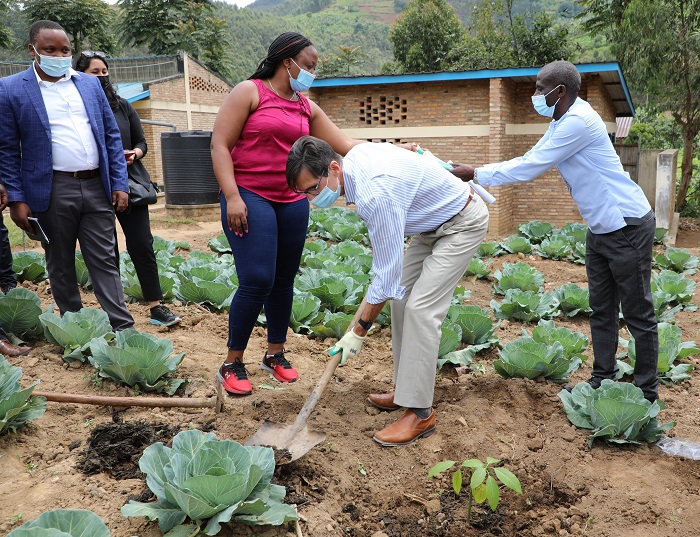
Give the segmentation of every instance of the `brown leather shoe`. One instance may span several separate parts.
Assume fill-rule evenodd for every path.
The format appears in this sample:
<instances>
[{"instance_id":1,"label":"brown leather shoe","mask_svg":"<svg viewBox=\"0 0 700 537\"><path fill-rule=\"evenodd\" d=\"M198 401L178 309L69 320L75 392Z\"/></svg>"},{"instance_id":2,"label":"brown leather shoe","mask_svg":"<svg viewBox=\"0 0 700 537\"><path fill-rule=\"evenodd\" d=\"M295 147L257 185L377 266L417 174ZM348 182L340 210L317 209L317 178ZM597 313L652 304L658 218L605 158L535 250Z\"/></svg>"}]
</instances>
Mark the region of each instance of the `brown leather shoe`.
<instances>
[{"instance_id":1,"label":"brown leather shoe","mask_svg":"<svg viewBox=\"0 0 700 537\"><path fill-rule=\"evenodd\" d=\"M0 339L0 354L7 356L13 357L25 355L29 353L33 349L30 347L21 347L12 345L8 340L3 338L4 339Z\"/></svg>"},{"instance_id":2,"label":"brown leather shoe","mask_svg":"<svg viewBox=\"0 0 700 537\"><path fill-rule=\"evenodd\" d=\"M409 444L420 438L429 436L435 432L436 428L436 418L434 409L428 418L421 420L416 414L409 410L406 410L405 414L394 423L377 432L372 439L383 446L397 446Z\"/></svg>"},{"instance_id":3,"label":"brown leather shoe","mask_svg":"<svg viewBox=\"0 0 700 537\"><path fill-rule=\"evenodd\" d=\"M402 407L394 403L394 397L395 391L390 392L385 394L368 394L367 400L370 404L377 408L381 410L389 411L393 411L397 410Z\"/></svg>"}]
</instances>

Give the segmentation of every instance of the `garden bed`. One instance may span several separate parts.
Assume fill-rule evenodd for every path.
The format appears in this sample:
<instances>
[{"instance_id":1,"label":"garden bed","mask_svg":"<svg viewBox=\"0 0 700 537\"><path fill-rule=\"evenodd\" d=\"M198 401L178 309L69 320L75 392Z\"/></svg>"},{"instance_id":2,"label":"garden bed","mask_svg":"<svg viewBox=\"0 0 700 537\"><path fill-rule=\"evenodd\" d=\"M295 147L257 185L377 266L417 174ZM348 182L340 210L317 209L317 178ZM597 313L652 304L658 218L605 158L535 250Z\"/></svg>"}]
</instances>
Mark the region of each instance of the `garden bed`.
<instances>
[{"instance_id":1,"label":"garden bed","mask_svg":"<svg viewBox=\"0 0 700 537\"><path fill-rule=\"evenodd\" d=\"M298 504L303 536L490 536L593 535L604 537L696 535L700 526L700 462L667 456L653 445L612 447L598 441L589 450L587 431L575 428L567 418L557 394L562 387L549 381L500 378L490 365L499 355L493 348L475 357L485 368L459 376L450 368L440 370L436 384L437 434L401 448L383 448L372 442L373 433L398 417L366 405L367 393L389 391L392 371L390 328L383 328L369 337L360 356L337 370L309 424L327 433L327 440L296 462L277 468L275 481L287 487L288 501ZM44 416L18 432L0 438L0 530L2 534L43 512L56 508L90 509L101 517L115 537L160 537L157 525L140 518L124 519L119 510L128 499L149 497L143 477L135 473L85 470L84 463L90 437L97 428L117 421L122 428L146 424L150 435L193 428L214 432L218 438L243 442L268 419L291 424L324 369L328 347L333 343L289 332L287 356L300 373L300 381L281 386L257 365L265 349L265 330L256 327L246 357L254 394L243 398L227 397L224 412L216 416L212 409L116 409L49 402ZM145 304L129 304L137 329L171 339L176 352L187 352L176 375L189 380L186 396L213 397L213 377L225 354L228 315L176 302L170 307L184 319L180 327L170 330L151 326ZM448 475L427 480L428 471L439 461L497 457L521 480L523 495L505 490L496 513L478 505L469 525L466 520L466 494L454 495ZM103 395L135 395L132 389L97 380L90 364L65 364L58 348L41 339L29 356L8 359L23 370L22 385L41 379L38 390ZM678 422L671 435L700 442L700 373L693 370L691 379L675 386L660 386L660 397L666 404L659 422ZM585 267L575 263L511 254L493 259L492 271L507 263L525 261L545 274L545 291L573 282L586 286ZM218 223L201 223L174 230L160 223L154 233L170 240L187 240L194 249L207 250L207 241L221 231ZM294 526L275 528L226 525L220 535L294 536ZM472 295L466 302L487 308L494 297L490 280L462 281ZM700 321L697 313L682 311L675 316L686 340L700 340ZM524 324L505 320L495 332L502 344L520 338ZM590 336L587 317L555 318L555 323ZM584 352L589 358L572 378L577 382L590 377L592 349ZM24 285L38 293L44 306L51 301L45 283ZM83 293L84 306L98 307L93 294ZM685 361L698 367L700 361L696 355ZM688 277L700 284L699 273ZM690 252L700 255L698 244Z\"/></svg>"}]
</instances>

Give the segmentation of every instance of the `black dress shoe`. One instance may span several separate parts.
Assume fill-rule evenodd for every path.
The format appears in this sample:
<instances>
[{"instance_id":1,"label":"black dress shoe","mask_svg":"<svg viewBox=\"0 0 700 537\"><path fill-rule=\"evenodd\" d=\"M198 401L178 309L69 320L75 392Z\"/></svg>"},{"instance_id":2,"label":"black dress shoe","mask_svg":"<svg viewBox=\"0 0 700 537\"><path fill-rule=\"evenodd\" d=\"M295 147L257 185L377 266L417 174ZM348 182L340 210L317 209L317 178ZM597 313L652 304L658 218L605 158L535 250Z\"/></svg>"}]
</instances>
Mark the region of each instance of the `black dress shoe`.
<instances>
[{"instance_id":1,"label":"black dress shoe","mask_svg":"<svg viewBox=\"0 0 700 537\"><path fill-rule=\"evenodd\" d=\"M600 387L601 383L603 379L602 379L598 377L591 377L586 381L594 390ZM573 392L572 391L575 385L573 384L566 384L562 387L569 392Z\"/></svg>"},{"instance_id":2,"label":"black dress shoe","mask_svg":"<svg viewBox=\"0 0 700 537\"><path fill-rule=\"evenodd\" d=\"M7 339L2 338L0 341L0 354L7 356L13 357L25 355L29 353L33 349L30 347L25 347L15 346L10 343Z\"/></svg>"}]
</instances>

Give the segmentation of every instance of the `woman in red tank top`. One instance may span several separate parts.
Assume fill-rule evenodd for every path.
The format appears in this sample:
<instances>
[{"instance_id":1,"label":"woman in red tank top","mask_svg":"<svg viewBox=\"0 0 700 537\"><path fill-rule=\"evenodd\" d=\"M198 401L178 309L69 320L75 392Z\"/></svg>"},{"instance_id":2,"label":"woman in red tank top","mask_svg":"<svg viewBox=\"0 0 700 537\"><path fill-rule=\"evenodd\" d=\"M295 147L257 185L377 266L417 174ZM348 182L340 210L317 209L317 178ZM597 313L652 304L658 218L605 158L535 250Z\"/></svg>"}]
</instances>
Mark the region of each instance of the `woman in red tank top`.
<instances>
[{"instance_id":1,"label":"woman in red tank top","mask_svg":"<svg viewBox=\"0 0 700 537\"><path fill-rule=\"evenodd\" d=\"M251 333L261 309L265 309L268 333L268 345L260 367L270 372L279 382L297 381L298 374L285 357L284 347L292 304L294 278L298 270L307 230L309 207L306 197L291 191L287 185L285 171L287 157L292 144L302 136L311 134L328 142L336 152L344 156L359 140L348 139L319 107L301 94L313 83L318 54L311 41L298 33L288 32L277 37L269 47L268 53L250 79L238 84L222 103L213 128L211 148L214 171L221 189L220 196L222 226L231 246L240 284L232 300L229 316L228 354L218 373L225 389L231 394L246 395L253 391L242 359Z\"/></svg>"}]
</instances>

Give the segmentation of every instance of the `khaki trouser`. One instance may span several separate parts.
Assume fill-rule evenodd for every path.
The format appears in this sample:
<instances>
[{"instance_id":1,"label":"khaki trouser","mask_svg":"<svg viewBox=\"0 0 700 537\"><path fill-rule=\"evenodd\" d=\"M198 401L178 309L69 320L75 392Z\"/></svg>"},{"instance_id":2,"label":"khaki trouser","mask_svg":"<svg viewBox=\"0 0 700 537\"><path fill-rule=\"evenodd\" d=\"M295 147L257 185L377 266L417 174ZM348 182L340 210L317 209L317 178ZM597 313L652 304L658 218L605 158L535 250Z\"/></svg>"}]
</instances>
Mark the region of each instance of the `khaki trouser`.
<instances>
[{"instance_id":1,"label":"khaki trouser","mask_svg":"<svg viewBox=\"0 0 700 537\"><path fill-rule=\"evenodd\" d=\"M476 195L469 204L456 215L434 231L413 236L404 257L401 285L406 287L406 294L402 300L391 302L392 335L395 393L394 402L403 407L423 408L432 407L442 322L447 314L455 288L487 232L489 215L485 203Z\"/></svg>"}]
</instances>

